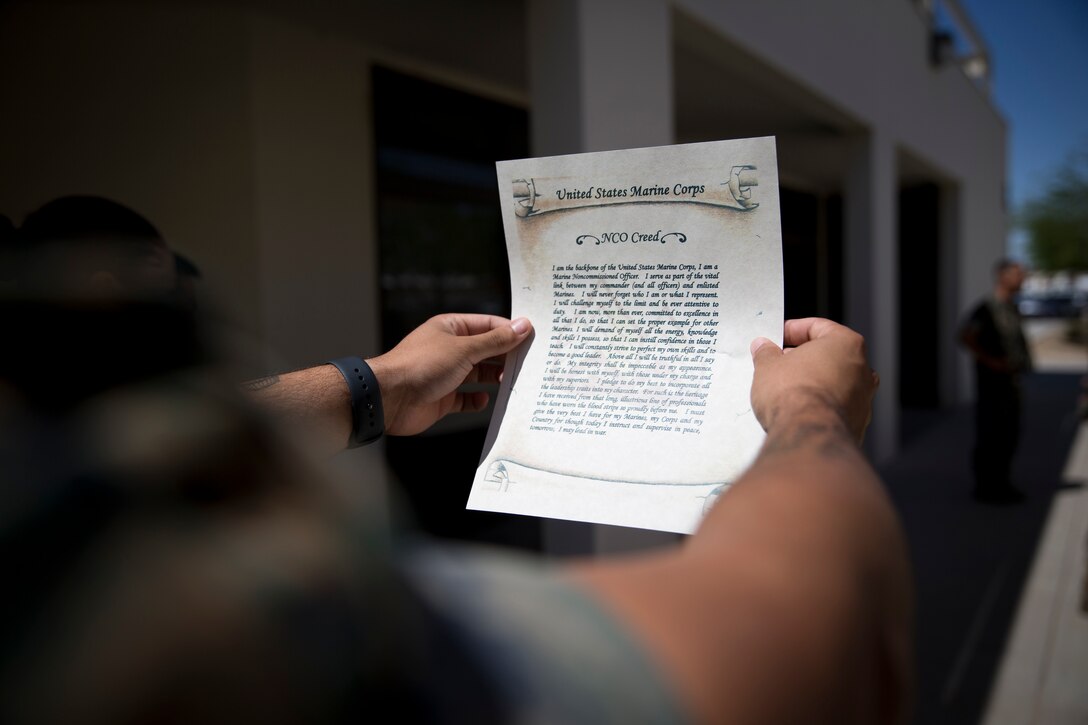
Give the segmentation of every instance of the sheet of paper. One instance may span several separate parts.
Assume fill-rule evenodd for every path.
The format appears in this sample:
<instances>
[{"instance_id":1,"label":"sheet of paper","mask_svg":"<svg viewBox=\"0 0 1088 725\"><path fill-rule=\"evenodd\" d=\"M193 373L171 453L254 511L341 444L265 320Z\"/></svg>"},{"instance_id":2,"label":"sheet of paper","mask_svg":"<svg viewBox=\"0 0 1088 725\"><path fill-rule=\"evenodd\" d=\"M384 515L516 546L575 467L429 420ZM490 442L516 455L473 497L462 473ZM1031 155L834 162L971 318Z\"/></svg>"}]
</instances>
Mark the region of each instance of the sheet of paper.
<instances>
[{"instance_id":1,"label":"sheet of paper","mask_svg":"<svg viewBox=\"0 0 1088 725\"><path fill-rule=\"evenodd\" d=\"M783 312L780 209L774 138L770 137L498 162L497 175L512 279L512 317L527 316L535 327L531 340L510 357L467 508L690 533L712 505L753 459L765 435L749 407L753 367L748 346L759 335L781 343Z\"/></svg>"}]
</instances>

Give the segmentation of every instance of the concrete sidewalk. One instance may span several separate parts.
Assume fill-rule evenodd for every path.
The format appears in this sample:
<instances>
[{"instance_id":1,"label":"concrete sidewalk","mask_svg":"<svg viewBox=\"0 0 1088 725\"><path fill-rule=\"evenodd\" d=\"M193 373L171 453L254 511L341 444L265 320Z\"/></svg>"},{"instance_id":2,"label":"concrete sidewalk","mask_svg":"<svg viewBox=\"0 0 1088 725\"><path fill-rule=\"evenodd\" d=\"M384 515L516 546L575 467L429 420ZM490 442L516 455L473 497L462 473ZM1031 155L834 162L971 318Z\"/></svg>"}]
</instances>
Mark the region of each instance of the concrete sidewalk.
<instances>
[{"instance_id":1,"label":"concrete sidewalk","mask_svg":"<svg viewBox=\"0 0 1088 725\"><path fill-rule=\"evenodd\" d=\"M986 725L1085 725L1088 721L1088 423L1082 418L1061 475L1061 484L1054 494L1045 527L1020 602L983 720ZM1070 340L1070 333L1084 333L1084 320L1029 320L1024 326L1039 370L1083 374L1088 371L1088 352L1084 345Z\"/></svg>"},{"instance_id":2,"label":"concrete sidewalk","mask_svg":"<svg viewBox=\"0 0 1088 725\"><path fill-rule=\"evenodd\" d=\"M1063 472L1064 488L1056 492L1041 541L1025 588L983 722L987 725L1083 725L1088 722L1088 485L1088 423L1082 421Z\"/></svg>"}]
</instances>

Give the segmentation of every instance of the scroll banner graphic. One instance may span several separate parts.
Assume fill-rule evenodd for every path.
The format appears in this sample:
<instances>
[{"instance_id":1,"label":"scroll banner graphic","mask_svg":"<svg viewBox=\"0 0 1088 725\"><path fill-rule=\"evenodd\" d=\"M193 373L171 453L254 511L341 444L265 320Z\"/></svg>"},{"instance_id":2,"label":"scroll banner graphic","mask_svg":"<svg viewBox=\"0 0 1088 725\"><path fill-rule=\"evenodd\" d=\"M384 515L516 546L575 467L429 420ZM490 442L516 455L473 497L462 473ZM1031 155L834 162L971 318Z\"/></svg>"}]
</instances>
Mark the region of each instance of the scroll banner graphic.
<instances>
[{"instance_id":1,"label":"scroll banner graphic","mask_svg":"<svg viewBox=\"0 0 1088 725\"><path fill-rule=\"evenodd\" d=\"M756 209L760 204L752 199L752 188L759 185L755 165L743 164L732 167L726 179L702 180L687 180L666 185L616 182L608 185L591 184L584 186L570 185L570 178L525 178L512 180L516 217L527 218L558 211L621 204L656 203L685 203L724 207L746 212Z\"/></svg>"}]
</instances>

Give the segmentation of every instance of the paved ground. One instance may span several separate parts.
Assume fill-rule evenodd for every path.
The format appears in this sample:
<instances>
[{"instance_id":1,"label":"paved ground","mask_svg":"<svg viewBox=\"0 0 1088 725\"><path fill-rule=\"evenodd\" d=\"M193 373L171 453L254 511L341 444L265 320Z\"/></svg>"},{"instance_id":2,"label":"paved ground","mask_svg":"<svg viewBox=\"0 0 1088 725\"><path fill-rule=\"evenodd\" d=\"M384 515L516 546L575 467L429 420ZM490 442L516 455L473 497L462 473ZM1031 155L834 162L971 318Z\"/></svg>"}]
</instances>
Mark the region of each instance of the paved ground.
<instances>
[{"instance_id":1,"label":"paved ground","mask_svg":"<svg viewBox=\"0 0 1088 725\"><path fill-rule=\"evenodd\" d=\"M969 497L970 477L968 457L973 437L973 412L969 406L913 421L914 434L898 457L881 469L906 528L915 570L918 595L917 637L918 689L915 722L921 725L982 723L991 699L998 700L1002 693L993 687L1002 669L1007 647L1015 655L1011 644L1021 600L1031 593L1037 552L1056 496L1070 490L1061 476L1080 422L1076 411L1081 377L1088 363L1084 348L1063 343L1059 325L1033 325L1029 332L1043 356L1035 358L1043 370L1064 370L1035 374L1027 380L1024 432L1013 470L1016 483L1028 493L1027 503L1002 508L977 504ZM1027 635L1029 645L1041 636L1062 638L1050 624ZM1056 722L1032 717L989 721L1004 723ZM1024 677L1001 680L1004 688L1023 687ZM1088 619L1066 620L1062 626L1086 626ZM1088 683L1088 670L1080 681Z\"/></svg>"}]
</instances>

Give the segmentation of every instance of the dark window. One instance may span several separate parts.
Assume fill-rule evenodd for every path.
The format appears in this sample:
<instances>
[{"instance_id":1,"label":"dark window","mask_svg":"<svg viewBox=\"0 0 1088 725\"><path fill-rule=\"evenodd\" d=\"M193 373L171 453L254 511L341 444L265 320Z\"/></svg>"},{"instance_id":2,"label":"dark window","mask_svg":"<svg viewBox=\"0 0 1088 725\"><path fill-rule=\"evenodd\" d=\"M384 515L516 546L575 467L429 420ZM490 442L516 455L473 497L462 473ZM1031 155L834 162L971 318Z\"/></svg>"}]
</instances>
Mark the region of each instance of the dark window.
<instances>
[{"instance_id":1,"label":"dark window","mask_svg":"<svg viewBox=\"0 0 1088 725\"><path fill-rule=\"evenodd\" d=\"M430 316L451 311L509 314L509 273L498 200L495 161L528 156L528 119L524 110L382 68L373 69L374 114L383 343L388 348Z\"/></svg>"},{"instance_id":2,"label":"dark window","mask_svg":"<svg viewBox=\"0 0 1088 725\"><path fill-rule=\"evenodd\" d=\"M814 316L822 316L842 320L842 263L841 196L822 197L782 187L780 192L783 257L785 319Z\"/></svg>"},{"instance_id":3,"label":"dark window","mask_svg":"<svg viewBox=\"0 0 1088 725\"><path fill-rule=\"evenodd\" d=\"M940 254L940 191L938 185L926 183L903 188L899 193L899 236L898 241L899 263L900 324L899 331L899 402L905 408L937 408L940 404L940 353L946 341L941 341Z\"/></svg>"},{"instance_id":4,"label":"dark window","mask_svg":"<svg viewBox=\"0 0 1088 725\"><path fill-rule=\"evenodd\" d=\"M448 311L510 315L509 272L496 178L495 161L528 157L528 113L521 109L376 66L372 75L376 162L376 188L380 262L382 339L387 350L429 317ZM485 421L469 429L421 436L386 438L387 460L418 526L430 535L540 549L539 519L465 510L465 505L487 431Z\"/></svg>"}]
</instances>

